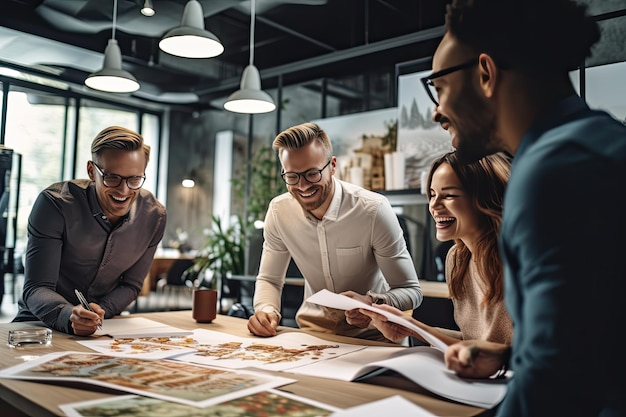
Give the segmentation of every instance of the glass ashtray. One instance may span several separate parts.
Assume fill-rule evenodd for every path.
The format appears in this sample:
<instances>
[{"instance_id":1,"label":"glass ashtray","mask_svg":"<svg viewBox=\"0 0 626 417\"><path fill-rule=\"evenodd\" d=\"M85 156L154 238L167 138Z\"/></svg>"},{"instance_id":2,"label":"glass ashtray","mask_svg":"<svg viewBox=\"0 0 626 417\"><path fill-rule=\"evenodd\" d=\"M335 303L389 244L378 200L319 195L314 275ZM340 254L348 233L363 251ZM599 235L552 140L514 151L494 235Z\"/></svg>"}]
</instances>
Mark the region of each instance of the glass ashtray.
<instances>
[{"instance_id":1,"label":"glass ashtray","mask_svg":"<svg viewBox=\"0 0 626 417\"><path fill-rule=\"evenodd\" d=\"M52 338L52 333L51 329L45 328L24 328L26 329L9 330L8 337L8 347L17 348L31 346L47 346L51 344Z\"/></svg>"}]
</instances>

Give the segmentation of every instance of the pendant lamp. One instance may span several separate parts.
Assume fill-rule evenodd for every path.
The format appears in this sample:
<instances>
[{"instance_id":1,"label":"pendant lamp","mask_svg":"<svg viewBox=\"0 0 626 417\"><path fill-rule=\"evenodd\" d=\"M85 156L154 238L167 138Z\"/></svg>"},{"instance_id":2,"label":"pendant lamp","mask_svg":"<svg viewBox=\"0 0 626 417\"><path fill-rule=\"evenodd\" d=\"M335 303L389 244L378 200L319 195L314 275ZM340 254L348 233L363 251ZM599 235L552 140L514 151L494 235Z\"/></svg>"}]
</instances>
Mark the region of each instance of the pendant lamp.
<instances>
[{"instance_id":1,"label":"pendant lamp","mask_svg":"<svg viewBox=\"0 0 626 417\"><path fill-rule=\"evenodd\" d=\"M152 0L145 0L141 12L144 16L150 17L154 15L155 13L154 6L153 8Z\"/></svg>"},{"instance_id":2,"label":"pendant lamp","mask_svg":"<svg viewBox=\"0 0 626 417\"><path fill-rule=\"evenodd\" d=\"M270 95L261 90L261 84L259 70L253 65L254 51L254 34L255 12L255 0L251 0L251 19L250 42L250 56L249 65L245 68L243 72L239 90L230 95L224 105L225 109L232 112L252 114L265 113L275 110L276 106Z\"/></svg>"},{"instance_id":3,"label":"pendant lamp","mask_svg":"<svg viewBox=\"0 0 626 417\"><path fill-rule=\"evenodd\" d=\"M91 74L85 81L85 85L93 89L107 92L120 93L128 93L136 91L140 88L139 84L133 75L122 69L122 63L121 52L115 37L116 20L117 10L117 0L114 0L113 14L112 35L105 50L104 57L103 66L101 70Z\"/></svg>"},{"instance_id":4,"label":"pendant lamp","mask_svg":"<svg viewBox=\"0 0 626 417\"><path fill-rule=\"evenodd\" d=\"M210 58L220 55L224 50L223 46L216 35L204 29L204 17L201 5L197 0L189 0L184 9L181 26L172 29L166 33L159 43L159 48L165 52L172 55L187 58Z\"/></svg>"}]
</instances>

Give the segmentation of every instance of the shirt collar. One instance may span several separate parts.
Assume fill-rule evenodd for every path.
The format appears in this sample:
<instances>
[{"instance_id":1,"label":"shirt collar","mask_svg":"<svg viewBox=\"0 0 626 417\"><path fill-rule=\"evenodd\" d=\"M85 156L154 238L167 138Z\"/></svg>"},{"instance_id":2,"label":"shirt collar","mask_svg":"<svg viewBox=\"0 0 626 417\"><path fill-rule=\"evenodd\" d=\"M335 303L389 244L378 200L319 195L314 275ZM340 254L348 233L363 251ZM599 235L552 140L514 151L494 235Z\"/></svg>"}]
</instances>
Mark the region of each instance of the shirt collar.
<instances>
[{"instance_id":1,"label":"shirt collar","mask_svg":"<svg viewBox=\"0 0 626 417\"><path fill-rule=\"evenodd\" d=\"M334 183L334 191L330 206L329 207L324 217L335 222L338 217L343 193L343 189L340 182L333 176L332 179Z\"/></svg>"}]
</instances>

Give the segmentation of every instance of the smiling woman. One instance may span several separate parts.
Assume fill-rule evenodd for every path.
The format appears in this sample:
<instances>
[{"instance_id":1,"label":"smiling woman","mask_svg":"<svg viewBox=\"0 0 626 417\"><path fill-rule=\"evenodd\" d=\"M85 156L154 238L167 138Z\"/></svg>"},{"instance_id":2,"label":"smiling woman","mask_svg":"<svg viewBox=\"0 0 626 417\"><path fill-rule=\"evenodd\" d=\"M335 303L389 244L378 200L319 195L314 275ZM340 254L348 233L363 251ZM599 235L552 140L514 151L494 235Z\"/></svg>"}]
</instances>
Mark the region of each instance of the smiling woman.
<instances>
[{"instance_id":1,"label":"smiling woman","mask_svg":"<svg viewBox=\"0 0 626 417\"><path fill-rule=\"evenodd\" d=\"M454 245L448 252L445 262L445 276L453 302L455 319L461 332L446 332L459 339L475 338L506 343L511 343L512 325L503 303L503 287L502 266L497 246L497 237L501 221L504 191L510 174L511 159L503 154L491 155L471 164L465 164L459 161L456 152L450 152L435 161L428 176L427 187L429 199L429 211L436 223L436 238L442 242L454 240Z\"/></svg>"}]
</instances>

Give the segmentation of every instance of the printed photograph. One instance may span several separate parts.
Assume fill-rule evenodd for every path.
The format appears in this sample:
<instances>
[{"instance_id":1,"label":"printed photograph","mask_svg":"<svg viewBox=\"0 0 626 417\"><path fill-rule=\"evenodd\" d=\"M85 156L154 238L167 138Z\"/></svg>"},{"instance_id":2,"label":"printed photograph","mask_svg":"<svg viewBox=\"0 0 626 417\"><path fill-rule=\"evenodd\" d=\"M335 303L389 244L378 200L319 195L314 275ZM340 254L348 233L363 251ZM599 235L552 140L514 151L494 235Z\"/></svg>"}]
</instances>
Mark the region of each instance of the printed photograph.
<instances>
[{"instance_id":1,"label":"printed photograph","mask_svg":"<svg viewBox=\"0 0 626 417\"><path fill-rule=\"evenodd\" d=\"M127 396L104 400L99 400L61 405L60 409L70 417L150 417L157 416L180 417L213 417L217 416L230 417L268 417L273 416L296 417L320 417L327 416L340 409L275 390L266 391L242 397L204 408L198 408L151 398L135 396Z\"/></svg>"},{"instance_id":2,"label":"printed photograph","mask_svg":"<svg viewBox=\"0 0 626 417\"><path fill-rule=\"evenodd\" d=\"M204 407L290 383L295 380L239 370L236 371L167 360L153 360L74 352L62 352L42 356L29 362L1 370L0 377L16 379L51 381L76 381L113 388L131 393L177 402L198 407Z\"/></svg>"}]
</instances>

